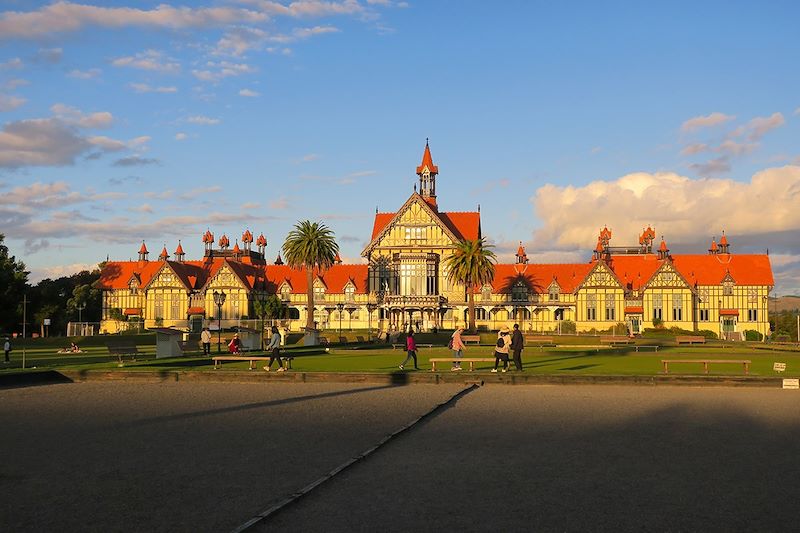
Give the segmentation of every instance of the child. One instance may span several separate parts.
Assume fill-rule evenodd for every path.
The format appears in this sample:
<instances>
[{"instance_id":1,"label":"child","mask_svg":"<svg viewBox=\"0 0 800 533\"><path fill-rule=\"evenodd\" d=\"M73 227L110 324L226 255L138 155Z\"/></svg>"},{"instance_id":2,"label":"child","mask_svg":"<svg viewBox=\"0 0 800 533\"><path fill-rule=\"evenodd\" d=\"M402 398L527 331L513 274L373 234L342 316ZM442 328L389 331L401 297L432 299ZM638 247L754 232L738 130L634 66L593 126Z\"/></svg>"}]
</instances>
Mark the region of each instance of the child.
<instances>
[{"instance_id":1,"label":"child","mask_svg":"<svg viewBox=\"0 0 800 533\"><path fill-rule=\"evenodd\" d=\"M503 361L503 365L502 372L507 372L509 357L509 349L511 341L510 338L510 332L507 326L503 326L500 331L500 333L495 350L495 362L494 367L491 371L495 373L498 371L498 365L501 360Z\"/></svg>"}]
</instances>

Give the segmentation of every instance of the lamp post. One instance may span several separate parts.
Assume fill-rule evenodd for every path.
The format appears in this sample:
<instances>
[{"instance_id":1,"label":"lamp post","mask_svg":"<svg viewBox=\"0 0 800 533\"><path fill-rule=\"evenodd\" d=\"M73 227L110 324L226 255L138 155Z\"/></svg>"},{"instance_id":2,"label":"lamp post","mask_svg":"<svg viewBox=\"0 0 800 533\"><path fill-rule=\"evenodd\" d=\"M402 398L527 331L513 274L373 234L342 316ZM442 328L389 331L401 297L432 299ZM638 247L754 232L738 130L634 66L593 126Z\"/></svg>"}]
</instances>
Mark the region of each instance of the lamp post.
<instances>
[{"instance_id":1,"label":"lamp post","mask_svg":"<svg viewBox=\"0 0 800 533\"><path fill-rule=\"evenodd\" d=\"M264 351L264 320L265 316L264 309L265 304L267 295L266 296L266 292L258 292L256 297L260 304L259 313L261 320L260 334L261 350Z\"/></svg>"},{"instance_id":2,"label":"lamp post","mask_svg":"<svg viewBox=\"0 0 800 533\"><path fill-rule=\"evenodd\" d=\"M213 291L213 300L215 304L218 308L218 353L221 353L221 309L224 304L226 299L226 294L223 292Z\"/></svg>"},{"instance_id":3,"label":"lamp post","mask_svg":"<svg viewBox=\"0 0 800 533\"><path fill-rule=\"evenodd\" d=\"M78 310L79 316L78 326L79 326L81 333L81 335L83 335L84 329L82 325L82 320L81 316L82 314L82 310L86 308L86 303L81 303L76 305L76 309Z\"/></svg>"},{"instance_id":4,"label":"lamp post","mask_svg":"<svg viewBox=\"0 0 800 533\"><path fill-rule=\"evenodd\" d=\"M340 302L336 304L336 305L338 312L339 328L339 332L340 342L341 340L342 318L342 311L344 307L344 304Z\"/></svg>"}]
</instances>

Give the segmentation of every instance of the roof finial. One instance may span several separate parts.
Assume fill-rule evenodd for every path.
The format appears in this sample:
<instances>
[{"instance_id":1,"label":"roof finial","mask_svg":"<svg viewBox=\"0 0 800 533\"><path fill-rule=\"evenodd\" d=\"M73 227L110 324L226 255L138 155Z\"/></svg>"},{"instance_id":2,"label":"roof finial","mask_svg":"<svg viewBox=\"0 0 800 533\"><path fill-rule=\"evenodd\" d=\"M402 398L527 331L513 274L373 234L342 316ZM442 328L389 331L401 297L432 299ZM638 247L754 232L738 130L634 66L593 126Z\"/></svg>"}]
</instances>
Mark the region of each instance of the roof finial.
<instances>
[{"instance_id":1,"label":"roof finial","mask_svg":"<svg viewBox=\"0 0 800 533\"><path fill-rule=\"evenodd\" d=\"M429 139L430 138L426 137L426 148L429 144Z\"/></svg>"},{"instance_id":2,"label":"roof finial","mask_svg":"<svg viewBox=\"0 0 800 533\"><path fill-rule=\"evenodd\" d=\"M378 213L378 207L376 204L375 211L376 216Z\"/></svg>"},{"instance_id":3,"label":"roof finial","mask_svg":"<svg viewBox=\"0 0 800 533\"><path fill-rule=\"evenodd\" d=\"M480 204L479 203L477 206L477 210L480 214L481 208Z\"/></svg>"}]
</instances>

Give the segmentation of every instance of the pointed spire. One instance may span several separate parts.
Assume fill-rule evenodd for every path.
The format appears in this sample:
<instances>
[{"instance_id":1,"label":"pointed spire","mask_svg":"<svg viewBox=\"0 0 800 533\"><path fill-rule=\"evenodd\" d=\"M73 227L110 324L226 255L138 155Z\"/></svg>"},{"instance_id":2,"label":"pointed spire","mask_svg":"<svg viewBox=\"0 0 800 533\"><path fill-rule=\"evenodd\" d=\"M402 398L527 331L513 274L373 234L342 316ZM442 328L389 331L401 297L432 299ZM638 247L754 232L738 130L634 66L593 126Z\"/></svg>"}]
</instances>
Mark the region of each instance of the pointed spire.
<instances>
[{"instance_id":1,"label":"pointed spire","mask_svg":"<svg viewBox=\"0 0 800 533\"><path fill-rule=\"evenodd\" d=\"M142 244L140 248L138 253L140 262L148 261L148 255L149 253L146 246L144 241L142 241Z\"/></svg>"},{"instance_id":2,"label":"pointed spire","mask_svg":"<svg viewBox=\"0 0 800 533\"><path fill-rule=\"evenodd\" d=\"M280 255L280 253L278 253L277 257L274 263L276 265L282 265L284 264Z\"/></svg>"},{"instance_id":3,"label":"pointed spire","mask_svg":"<svg viewBox=\"0 0 800 533\"><path fill-rule=\"evenodd\" d=\"M432 159L428 140L426 137L426 144L422 160L421 165L417 167L416 172L417 174L421 174L427 166L428 171L432 174L438 174L438 166L434 165Z\"/></svg>"},{"instance_id":4,"label":"pointed spire","mask_svg":"<svg viewBox=\"0 0 800 533\"><path fill-rule=\"evenodd\" d=\"M519 241L519 246L516 254L517 264L524 264L528 263L528 259L524 249L522 241Z\"/></svg>"},{"instance_id":5,"label":"pointed spire","mask_svg":"<svg viewBox=\"0 0 800 533\"><path fill-rule=\"evenodd\" d=\"M174 253L175 259L179 262L183 262L184 260L185 254L181 244L181 241L179 239L178 245Z\"/></svg>"},{"instance_id":6,"label":"pointed spire","mask_svg":"<svg viewBox=\"0 0 800 533\"><path fill-rule=\"evenodd\" d=\"M166 247L165 243L160 254L159 255L159 259L163 261L166 261L169 257Z\"/></svg>"},{"instance_id":7,"label":"pointed spire","mask_svg":"<svg viewBox=\"0 0 800 533\"><path fill-rule=\"evenodd\" d=\"M712 242L708 252L713 255L718 253L718 246L714 236L713 238L712 236Z\"/></svg>"}]
</instances>

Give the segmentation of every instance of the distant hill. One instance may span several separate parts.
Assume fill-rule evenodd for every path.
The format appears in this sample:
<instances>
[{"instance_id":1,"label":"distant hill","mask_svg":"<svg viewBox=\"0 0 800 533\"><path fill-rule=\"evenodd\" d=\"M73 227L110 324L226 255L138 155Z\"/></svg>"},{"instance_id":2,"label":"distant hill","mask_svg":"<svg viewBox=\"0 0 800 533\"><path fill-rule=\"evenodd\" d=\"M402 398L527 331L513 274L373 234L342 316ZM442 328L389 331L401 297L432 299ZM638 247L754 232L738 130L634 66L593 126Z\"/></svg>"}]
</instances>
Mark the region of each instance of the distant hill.
<instances>
[{"instance_id":1,"label":"distant hill","mask_svg":"<svg viewBox=\"0 0 800 533\"><path fill-rule=\"evenodd\" d=\"M800 310L800 296L781 296L776 298L770 298L769 309L771 312L788 311Z\"/></svg>"}]
</instances>

